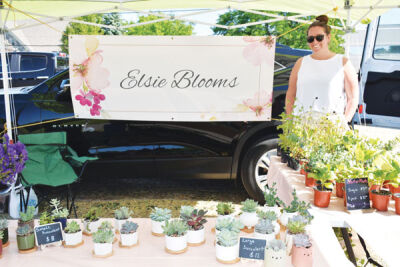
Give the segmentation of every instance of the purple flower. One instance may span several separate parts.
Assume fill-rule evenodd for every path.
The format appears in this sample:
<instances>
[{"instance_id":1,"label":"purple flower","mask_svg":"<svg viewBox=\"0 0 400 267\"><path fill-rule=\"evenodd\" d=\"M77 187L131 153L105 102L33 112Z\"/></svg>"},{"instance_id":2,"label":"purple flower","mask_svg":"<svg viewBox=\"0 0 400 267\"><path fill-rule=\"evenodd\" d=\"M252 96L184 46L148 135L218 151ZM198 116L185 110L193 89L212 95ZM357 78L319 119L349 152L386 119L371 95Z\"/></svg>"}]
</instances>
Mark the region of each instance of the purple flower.
<instances>
[{"instance_id":1,"label":"purple flower","mask_svg":"<svg viewBox=\"0 0 400 267\"><path fill-rule=\"evenodd\" d=\"M4 134L2 143L0 143L0 183L5 184L10 184L15 182L16 176L19 173L24 169L26 160L28 159L27 152L25 148L25 145L19 142L12 144L9 142L9 138L7 134Z\"/></svg>"}]
</instances>

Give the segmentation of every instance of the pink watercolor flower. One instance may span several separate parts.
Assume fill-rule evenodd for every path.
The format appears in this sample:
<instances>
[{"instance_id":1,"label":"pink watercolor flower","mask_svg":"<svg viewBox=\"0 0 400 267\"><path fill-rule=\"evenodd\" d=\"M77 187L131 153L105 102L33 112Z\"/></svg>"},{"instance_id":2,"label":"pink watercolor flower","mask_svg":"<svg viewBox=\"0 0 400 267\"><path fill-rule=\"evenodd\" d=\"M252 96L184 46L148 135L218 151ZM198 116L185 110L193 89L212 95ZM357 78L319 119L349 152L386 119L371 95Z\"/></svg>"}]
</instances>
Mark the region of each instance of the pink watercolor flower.
<instances>
[{"instance_id":1,"label":"pink watercolor flower","mask_svg":"<svg viewBox=\"0 0 400 267\"><path fill-rule=\"evenodd\" d=\"M94 104L90 110L90 114L93 116L99 116L100 114L101 106L96 104Z\"/></svg>"},{"instance_id":2,"label":"pink watercolor flower","mask_svg":"<svg viewBox=\"0 0 400 267\"><path fill-rule=\"evenodd\" d=\"M263 115L266 111L268 107L272 104L272 94L269 94L265 91L260 91L256 93L255 93L253 98L249 98L249 99L243 101L243 104L248 107L255 112L257 117Z\"/></svg>"},{"instance_id":3,"label":"pink watercolor flower","mask_svg":"<svg viewBox=\"0 0 400 267\"><path fill-rule=\"evenodd\" d=\"M105 95L97 92L93 90L91 90L90 92L89 90L89 95L90 93L93 97L93 100L95 104L99 104L100 102L105 100Z\"/></svg>"},{"instance_id":4,"label":"pink watercolor flower","mask_svg":"<svg viewBox=\"0 0 400 267\"><path fill-rule=\"evenodd\" d=\"M78 102L79 101L82 106L89 105L87 106L91 106L92 104L91 100L89 99L91 99L91 95L89 94L87 94L81 90L80 89L80 94L76 95L75 98Z\"/></svg>"},{"instance_id":5,"label":"pink watercolor flower","mask_svg":"<svg viewBox=\"0 0 400 267\"><path fill-rule=\"evenodd\" d=\"M250 44L244 48L243 53L243 57L248 61L255 66L260 66L263 62L268 64L273 63L274 52L269 51L272 47L274 39L270 37L260 37L250 36L246 36L242 38L245 42L249 42Z\"/></svg>"}]
</instances>

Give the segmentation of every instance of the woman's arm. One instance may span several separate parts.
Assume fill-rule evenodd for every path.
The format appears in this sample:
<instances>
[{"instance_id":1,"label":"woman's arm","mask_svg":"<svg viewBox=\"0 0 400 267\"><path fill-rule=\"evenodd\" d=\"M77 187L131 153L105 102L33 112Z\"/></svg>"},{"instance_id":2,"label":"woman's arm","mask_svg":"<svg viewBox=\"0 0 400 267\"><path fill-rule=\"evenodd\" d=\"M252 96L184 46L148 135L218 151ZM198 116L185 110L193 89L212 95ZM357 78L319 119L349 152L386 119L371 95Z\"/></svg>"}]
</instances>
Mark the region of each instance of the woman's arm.
<instances>
[{"instance_id":1,"label":"woman's arm","mask_svg":"<svg viewBox=\"0 0 400 267\"><path fill-rule=\"evenodd\" d=\"M352 119L357 109L357 108L359 101L359 92L357 76L356 72L350 61L346 58L344 56L343 60L344 70L344 86L347 99L347 102L345 110L345 114L344 114L347 121L350 122Z\"/></svg>"},{"instance_id":2,"label":"woman's arm","mask_svg":"<svg viewBox=\"0 0 400 267\"><path fill-rule=\"evenodd\" d=\"M292 70L289 80L288 90L286 94L286 95L285 107L287 115L292 113L297 90L297 80L298 72L300 68L302 60L302 58L299 58L296 62Z\"/></svg>"}]
</instances>

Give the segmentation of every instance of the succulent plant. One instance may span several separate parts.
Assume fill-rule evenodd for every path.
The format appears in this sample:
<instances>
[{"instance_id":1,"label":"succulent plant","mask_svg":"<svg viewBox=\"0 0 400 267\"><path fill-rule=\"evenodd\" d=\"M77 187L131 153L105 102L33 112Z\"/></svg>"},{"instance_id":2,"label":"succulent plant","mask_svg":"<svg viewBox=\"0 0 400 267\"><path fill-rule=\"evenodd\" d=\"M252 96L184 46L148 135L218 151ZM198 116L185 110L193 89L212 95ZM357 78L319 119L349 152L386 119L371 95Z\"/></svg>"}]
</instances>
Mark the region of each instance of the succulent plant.
<instances>
[{"instance_id":1,"label":"succulent plant","mask_svg":"<svg viewBox=\"0 0 400 267\"><path fill-rule=\"evenodd\" d=\"M261 210L257 211L257 216L258 216L260 220L266 220L275 221L277 220L277 216L275 212L273 211L266 211Z\"/></svg>"},{"instance_id":2,"label":"succulent plant","mask_svg":"<svg viewBox=\"0 0 400 267\"><path fill-rule=\"evenodd\" d=\"M111 222L109 221L103 221L99 227L98 229L108 229L113 230L113 227Z\"/></svg>"},{"instance_id":3,"label":"succulent plant","mask_svg":"<svg viewBox=\"0 0 400 267\"><path fill-rule=\"evenodd\" d=\"M8 227L8 220L6 218L2 217L0 219L0 230L3 229L9 228Z\"/></svg>"},{"instance_id":4,"label":"succulent plant","mask_svg":"<svg viewBox=\"0 0 400 267\"><path fill-rule=\"evenodd\" d=\"M136 232L138 227L138 224L135 223L130 221L126 221L122 226L120 232L122 234L130 234Z\"/></svg>"},{"instance_id":5,"label":"succulent plant","mask_svg":"<svg viewBox=\"0 0 400 267\"><path fill-rule=\"evenodd\" d=\"M239 233L232 231L231 231L227 229L223 229L222 231L217 234L216 241L218 245L225 247L230 247L234 246L238 243L239 239L238 240L239 234Z\"/></svg>"},{"instance_id":6,"label":"succulent plant","mask_svg":"<svg viewBox=\"0 0 400 267\"><path fill-rule=\"evenodd\" d=\"M297 247L301 247L308 248L312 246L309 236L305 234L297 234L293 236L293 244Z\"/></svg>"},{"instance_id":7,"label":"succulent plant","mask_svg":"<svg viewBox=\"0 0 400 267\"><path fill-rule=\"evenodd\" d=\"M191 230L199 230L204 228L204 224L208 221L205 219L204 220L204 216L207 212L208 211L194 209L189 215L183 214L181 214L181 219L186 222Z\"/></svg>"},{"instance_id":8,"label":"succulent plant","mask_svg":"<svg viewBox=\"0 0 400 267\"><path fill-rule=\"evenodd\" d=\"M48 213L49 212L46 211L42 212L42 213L40 217L39 224L42 225L46 224L53 223L53 219L52 218Z\"/></svg>"},{"instance_id":9,"label":"succulent plant","mask_svg":"<svg viewBox=\"0 0 400 267\"><path fill-rule=\"evenodd\" d=\"M232 218L225 218L217 220L216 227L217 230L222 231L223 229L227 229L234 232L239 233L240 233L240 228L241 230L244 226L239 220Z\"/></svg>"},{"instance_id":10,"label":"succulent plant","mask_svg":"<svg viewBox=\"0 0 400 267\"><path fill-rule=\"evenodd\" d=\"M119 220L125 220L130 218L133 213L129 208L123 206L116 210L115 210L114 214L116 219Z\"/></svg>"},{"instance_id":11,"label":"succulent plant","mask_svg":"<svg viewBox=\"0 0 400 267\"><path fill-rule=\"evenodd\" d=\"M27 222L32 220L34 216L35 211L35 207L31 206L28 206L26 212L20 212L20 220L23 222Z\"/></svg>"},{"instance_id":12,"label":"succulent plant","mask_svg":"<svg viewBox=\"0 0 400 267\"><path fill-rule=\"evenodd\" d=\"M289 220L286 227L287 227L289 233L293 235L294 235L306 232L305 231L305 227L306 225L305 223L301 221L297 221Z\"/></svg>"},{"instance_id":13,"label":"succulent plant","mask_svg":"<svg viewBox=\"0 0 400 267\"><path fill-rule=\"evenodd\" d=\"M84 220L87 221L91 222L93 221L97 221L99 218L99 212L98 208L93 207L89 209L89 210L84 217Z\"/></svg>"},{"instance_id":14,"label":"succulent plant","mask_svg":"<svg viewBox=\"0 0 400 267\"><path fill-rule=\"evenodd\" d=\"M277 189L275 188L276 184L276 182L274 182L272 186L268 188L267 186L265 187L264 198L266 203L265 204L266 206L273 207L277 205L277 203L280 207L282 205L282 201L280 199L277 195Z\"/></svg>"},{"instance_id":15,"label":"succulent plant","mask_svg":"<svg viewBox=\"0 0 400 267\"><path fill-rule=\"evenodd\" d=\"M305 224L308 224L309 223L308 219L301 215L296 215L288 219L288 221L294 221L301 222Z\"/></svg>"},{"instance_id":16,"label":"succulent plant","mask_svg":"<svg viewBox=\"0 0 400 267\"><path fill-rule=\"evenodd\" d=\"M53 218L67 218L69 214L69 213L68 209L64 208L63 209L60 205L60 201L57 199L51 199L50 204L53 208L51 214Z\"/></svg>"},{"instance_id":17,"label":"succulent plant","mask_svg":"<svg viewBox=\"0 0 400 267\"><path fill-rule=\"evenodd\" d=\"M27 225L22 226L17 228L16 233L19 236L25 236L30 234L33 233L33 230L30 226L26 224Z\"/></svg>"},{"instance_id":18,"label":"succulent plant","mask_svg":"<svg viewBox=\"0 0 400 267\"><path fill-rule=\"evenodd\" d=\"M151 213L150 216L151 220L160 222L164 221L168 221L171 217L171 210L166 208L165 209L161 208L155 207Z\"/></svg>"},{"instance_id":19,"label":"succulent plant","mask_svg":"<svg viewBox=\"0 0 400 267\"><path fill-rule=\"evenodd\" d=\"M255 226L255 230L257 233L264 234L270 234L274 233L275 229L275 226L271 221L267 220L260 220Z\"/></svg>"},{"instance_id":20,"label":"succulent plant","mask_svg":"<svg viewBox=\"0 0 400 267\"><path fill-rule=\"evenodd\" d=\"M189 227L188 227L187 223L180 219L173 219L175 220L167 221L166 222L165 226L162 226L163 230L163 233L169 236L177 237L185 235L188 230Z\"/></svg>"},{"instance_id":21,"label":"succulent plant","mask_svg":"<svg viewBox=\"0 0 400 267\"><path fill-rule=\"evenodd\" d=\"M192 213L194 209L194 207L190 206L181 206L180 211L180 217L182 220L184 216L190 216Z\"/></svg>"},{"instance_id":22,"label":"succulent plant","mask_svg":"<svg viewBox=\"0 0 400 267\"><path fill-rule=\"evenodd\" d=\"M244 212L247 212L252 213L257 211L258 204L259 203L251 199L246 199L245 201L241 202L242 208L241 206L241 210Z\"/></svg>"},{"instance_id":23,"label":"succulent plant","mask_svg":"<svg viewBox=\"0 0 400 267\"><path fill-rule=\"evenodd\" d=\"M283 250L286 250L286 246L284 242L281 240L274 239L266 243L266 249L270 249L276 252Z\"/></svg>"},{"instance_id":24,"label":"succulent plant","mask_svg":"<svg viewBox=\"0 0 400 267\"><path fill-rule=\"evenodd\" d=\"M70 221L72 222L68 222L66 228L65 226L64 232L67 233L71 234L76 233L80 231L81 231L81 229L79 225L76 221Z\"/></svg>"},{"instance_id":25,"label":"succulent plant","mask_svg":"<svg viewBox=\"0 0 400 267\"><path fill-rule=\"evenodd\" d=\"M228 215L232 214L235 210L235 209L232 203L230 202L221 202L217 204L217 213L220 215Z\"/></svg>"},{"instance_id":26,"label":"succulent plant","mask_svg":"<svg viewBox=\"0 0 400 267\"><path fill-rule=\"evenodd\" d=\"M97 232L93 233L92 237L94 243L112 243L114 239L114 234L112 230L110 229L99 229Z\"/></svg>"}]
</instances>

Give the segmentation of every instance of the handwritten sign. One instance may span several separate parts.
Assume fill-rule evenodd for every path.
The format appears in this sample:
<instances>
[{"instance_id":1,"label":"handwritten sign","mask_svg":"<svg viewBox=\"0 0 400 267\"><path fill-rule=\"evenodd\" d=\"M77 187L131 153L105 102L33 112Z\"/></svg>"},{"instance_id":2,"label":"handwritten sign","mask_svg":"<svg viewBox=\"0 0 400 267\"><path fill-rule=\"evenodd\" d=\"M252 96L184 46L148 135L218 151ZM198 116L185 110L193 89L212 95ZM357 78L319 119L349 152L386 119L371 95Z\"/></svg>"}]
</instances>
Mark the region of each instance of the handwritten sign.
<instances>
[{"instance_id":1,"label":"handwritten sign","mask_svg":"<svg viewBox=\"0 0 400 267\"><path fill-rule=\"evenodd\" d=\"M266 240L260 239L249 238L245 238L241 237L240 240L239 252L239 256L240 258L244 258L260 260L264 260L264 252L266 244Z\"/></svg>"},{"instance_id":2,"label":"handwritten sign","mask_svg":"<svg viewBox=\"0 0 400 267\"><path fill-rule=\"evenodd\" d=\"M368 182L368 178L357 178L353 179L346 179L345 182L345 187L347 207L348 210L363 209L369 209L370 207L369 190Z\"/></svg>"},{"instance_id":3,"label":"handwritten sign","mask_svg":"<svg viewBox=\"0 0 400 267\"><path fill-rule=\"evenodd\" d=\"M63 241L62 228L61 224L62 223L58 222L57 223L53 223L39 226L35 227L34 232L35 232L36 242L38 246L46 245L58 242Z\"/></svg>"}]
</instances>

